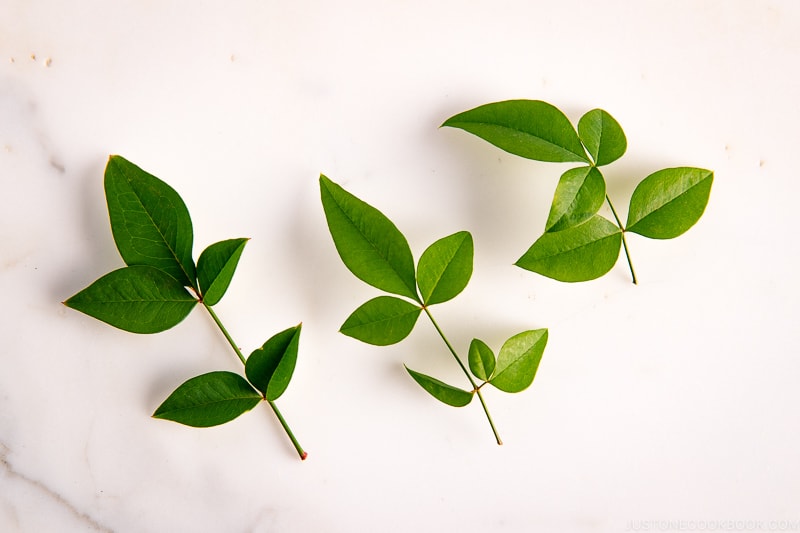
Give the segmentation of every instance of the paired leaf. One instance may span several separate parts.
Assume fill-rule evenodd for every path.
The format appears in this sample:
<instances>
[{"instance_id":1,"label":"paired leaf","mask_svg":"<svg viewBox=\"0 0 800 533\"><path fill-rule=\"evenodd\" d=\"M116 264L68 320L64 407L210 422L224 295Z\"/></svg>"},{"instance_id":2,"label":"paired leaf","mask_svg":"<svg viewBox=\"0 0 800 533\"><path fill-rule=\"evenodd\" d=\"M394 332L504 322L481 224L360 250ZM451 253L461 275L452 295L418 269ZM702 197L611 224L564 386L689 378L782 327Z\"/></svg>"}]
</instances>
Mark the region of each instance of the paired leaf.
<instances>
[{"instance_id":1,"label":"paired leaf","mask_svg":"<svg viewBox=\"0 0 800 533\"><path fill-rule=\"evenodd\" d=\"M578 167L565 172L560 179L556 189L546 225L545 232L557 232L578 225L586 221L596 214L602 205L605 198L606 190L605 182L601 173L595 167Z\"/></svg>"},{"instance_id":2,"label":"paired leaf","mask_svg":"<svg viewBox=\"0 0 800 533\"><path fill-rule=\"evenodd\" d=\"M588 112L578 121L578 132L581 140L597 166L606 165L618 159L625 153L627 146L627 141L623 130L616 120L608 113L601 109L595 109Z\"/></svg>"},{"instance_id":3,"label":"paired leaf","mask_svg":"<svg viewBox=\"0 0 800 533\"><path fill-rule=\"evenodd\" d=\"M645 178L636 188L631 197L626 230L654 239L669 239L681 235L697 222L702 215L708 202L713 179L713 172L708 170L688 167L662 169Z\"/></svg>"},{"instance_id":4,"label":"paired leaf","mask_svg":"<svg viewBox=\"0 0 800 533\"><path fill-rule=\"evenodd\" d=\"M516 335L507 340L500 350L493 376L489 382L500 390L511 393L519 392L527 388L533 381L546 345L549 332L545 329L538 329L524 332Z\"/></svg>"},{"instance_id":5,"label":"paired leaf","mask_svg":"<svg viewBox=\"0 0 800 533\"><path fill-rule=\"evenodd\" d=\"M196 288L194 263L192 257L193 230L189 213L179 194L167 184L120 156L110 156L105 172L104 184L113 238L126 265L147 265L155 267L169 274L184 285Z\"/></svg>"},{"instance_id":6,"label":"paired leaf","mask_svg":"<svg viewBox=\"0 0 800 533\"><path fill-rule=\"evenodd\" d=\"M560 281L569 282L588 281L599 277L608 272L615 264L619 255L622 233L618 227L603 217L596 215L583 224L557 232L543 234L515 264L520 267Z\"/></svg>"},{"instance_id":7,"label":"paired leaf","mask_svg":"<svg viewBox=\"0 0 800 533\"><path fill-rule=\"evenodd\" d=\"M301 329L301 325L287 329L273 336L260 348L252 352L246 363L245 370L247 378L253 386L261 392L268 401L275 401L283 394L290 382L296 363Z\"/></svg>"},{"instance_id":8,"label":"paired leaf","mask_svg":"<svg viewBox=\"0 0 800 533\"><path fill-rule=\"evenodd\" d=\"M417 270L417 280L424 305L431 305L444 302L453 298L461 292L467 285L472 274L474 247L471 234L466 231L462 231L441 239L437 241L427 248L420 258Z\"/></svg>"},{"instance_id":9,"label":"paired leaf","mask_svg":"<svg viewBox=\"0 0 800 533\"><path fill-rule=\"evenodd\" d=\"M426 375L414 371L407 367L405 367L407 371L419 385L437 399L446 404L456 407L461 407L465 406L471 402L474 393L447 384L441 381Z\"/></svg>"},{"instance_id":10,"label":"paired leaf","mask_svg":"<svg viewBox=\"0 0 800 533\"><path fill-rule=\"evenodd\" d=\"M321 198L329 229L338 252L343 262L354 275L363 281L381 290L418 300L413 257L406 239L393 223L381 212L348 192L325 176L320 175Z\"/></svg>"},{"instance_id":11,"label":"paired leaf","mask_svg":"<svg viewBox=\"0 0 800 533\"><path fill-rule=\"evenodd\" d=\"M484 381L488 381L495 370L496 362L495 356L492 350L482 341L478 339L473 339L470 345L468 353L468 361L470 369L474 376Z\"/></svg>"},{"instance_id":12,"label":"paired leaf","mask_svg":"<svg viewBox=\"0 0 800 533\"><path fill-rule=\"evenodd\" d=\"M398 298L389 296L380 296L368 301L353 312L342 325L340 331L344 334L370 344L381 346L394 344L406 338L412 330L422 310L419 306Z\"/></svg>"},{"instance_id":13,"label":"paired leaf","mask_svg":"<svg viewBox=\"0 0 800 533\"><path fill-rule=\"evenodd\" d=\"M239 238L222 241L211 245L202 252L197 263L197 275L199 287L205 303L210 306L217 304L225 293L229 286L241 255L248 239Z\"/></svg>"},{"instance_id":14,"label":"paired leaf","mask_svg":"<svg viewBox=\"0 0 800 533\"><path fill-rule=\"evenodd\" d=\"M110 272L64 302L68 306L125 331L137 333L156 333L172 328L185 318L197 302L187 291L181 283L171 276L152 266L138 265L123 268Z\"/></svg>"},{"instance_id":15,"label":"paired leaf","mask_svg":"<svg viewBox=\"0 0 800 533\"><path fill-rule=\"evenodd\" d=\"M229 422L258 404L261 397L242 376L231 372L217 371L198 376L187 381L178 387L156 410L152 417L174 421L191 427L210 427Z\"/></svg>"},{"instance_id":16,"label":"paired leaf","mask_svg":"<svg viewBox=\"0 0 800 533\"><path fill-rule=\"evenodd\" d=\"M589 162L578 136L568 118L557 108L543 101L525 100L511 100L483 105L450 118L441 125L463 129L510 153L530 159L554 162Z\"/></svg>"}]
</instances>

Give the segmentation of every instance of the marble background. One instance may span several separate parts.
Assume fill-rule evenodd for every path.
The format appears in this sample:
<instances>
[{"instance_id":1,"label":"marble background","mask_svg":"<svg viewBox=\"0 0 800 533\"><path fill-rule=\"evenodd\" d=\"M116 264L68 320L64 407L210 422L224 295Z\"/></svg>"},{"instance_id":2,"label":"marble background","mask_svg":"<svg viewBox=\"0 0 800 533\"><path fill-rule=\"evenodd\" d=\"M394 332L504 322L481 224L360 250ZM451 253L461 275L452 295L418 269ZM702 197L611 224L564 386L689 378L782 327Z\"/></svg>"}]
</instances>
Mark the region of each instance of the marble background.
<instances>
[{"instance_id":1,"label":"marble background","mask_svg":"<svg viewBox=\"0 0 800 533\"><path fill-rule=\"evenodd\" d=\"M621 531L695 524L800 528L800 356L798 349L797 125L800 120L800 3L788 1L405 1L57 1L1 0L0 19L0 531L121 532ZM197 311L171 331L150 336L127 334L66 308L60 302L122 263L111 238L101 185L108 154L121 154L170 183L184 197L194 220L195 252L224 237L251 237L236 277L218 312L247 353L279 330L303 321L300 357L293 382L279 404L310 456L302 463L264 405L225 426L200 431L149 417L157 405L184 379L210 370L240 370L238 362L208 317ZM601 281L564 285L511 266L543 226L561 167L514 158L461 131L437 128L445 118L473 106L511 98L544 99L562 108L573 120L599 106L616 116L629 137L628 154L605 173L621 209L639 179L660 167L690 165L714 169L716 177L708 210L698 225L673 242L629 239L641 284L633 287L623 260ZM421 321L408 340L387 348L367 346L336 332L349 313L377 292L354 278L339 262L321 211L317 179L321 171L382 210L406 233L416 256L435 239L465 228L476 237L475 275L465 293L437 310L438 320L460 351L477 336L496 346L520 330L548 326L551 339L532 388L516 395L486 392L505 445L497 447L477 404L460 410L438 404L408 378L401 364L456 382L462 377L428 323Z\"/></svg>"}]
</instances>

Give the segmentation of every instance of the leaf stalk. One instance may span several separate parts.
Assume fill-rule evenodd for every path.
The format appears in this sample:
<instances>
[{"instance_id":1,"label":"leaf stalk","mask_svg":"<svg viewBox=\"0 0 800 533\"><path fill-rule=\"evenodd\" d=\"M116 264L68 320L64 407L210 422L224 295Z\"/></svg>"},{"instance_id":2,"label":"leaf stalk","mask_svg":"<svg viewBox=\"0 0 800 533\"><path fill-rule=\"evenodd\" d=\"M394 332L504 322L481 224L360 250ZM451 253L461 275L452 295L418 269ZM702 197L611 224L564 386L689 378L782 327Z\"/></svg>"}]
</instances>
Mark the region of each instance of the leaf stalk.
<instances>
[{"instance_id":1,"label":"leaf stalk","mask_svg":"<svg viewBox=\"0 0 800 533\"><path fill-rule=\"evenodd\" d=\"M622 233L622 241L623 247L629 267L631 273L632 279L633 284L638 284L637 278L635 272L631 259L625 235L626 231L622 224L620 219L608 195L606 195L606 200L611 210L616 222Z\"/></svg>"}]
</instances>

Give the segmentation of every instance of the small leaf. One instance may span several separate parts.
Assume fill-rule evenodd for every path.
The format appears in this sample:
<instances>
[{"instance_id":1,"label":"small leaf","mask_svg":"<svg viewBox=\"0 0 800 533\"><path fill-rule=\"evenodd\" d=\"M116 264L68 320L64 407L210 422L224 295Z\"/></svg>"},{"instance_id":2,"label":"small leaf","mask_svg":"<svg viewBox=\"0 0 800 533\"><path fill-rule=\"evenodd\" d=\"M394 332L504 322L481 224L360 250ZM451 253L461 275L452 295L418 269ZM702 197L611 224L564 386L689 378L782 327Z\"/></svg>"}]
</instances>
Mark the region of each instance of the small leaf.
<instances>
[{"instance_id":1,"label":"small leaf","mask_svg":"<svg viewBox=\"0 0 800 533\"><path fill-rule=\"evenodd\" d=\"M75 309L118 328L135 333L157 333L174 327L188 315L197 302L176 279L154 267L140 265L127 267L110 272L64 302L69 307Z\"/></svg>"},{"instance_id":2,"label":"small leaf","mask_svg":"<svg viewBox=\"0 0 800 533\"><path fill-rule=\"evenodd\" d=\"M529 387L535 376L548 339L548 329L539 329L524 332L516 335L507 340L500 350L494 374L489 382L497 388L510 393L519 392Z\"/></svg>"},{"instance_id":3,"label":"small leaf","mask_svg":"<svg viewBox=\"0 0 800 533\"><path fill-rule=\"evenodd\" d=\"M448 405L456 407L461 407L465 406L471 402L474 393L457 388L429 376L414 371L407 367L405 367L407 371L419 385L437 399Z\"/></svg>"},{"instance_id":4,"label":"small leaf","mask_svg":"<svg viewBox=\"0 0 800 533\"><path fill-rule=\"evenodd\" d=\"M246 375L251 384L262 393L267 400L274 401L280 397L289 385L296 363L299 341L301 330L301 325L287 329L273 336L260 348L252 352L246 363Z\"/></svg>"},{"instance_id":5,"label":"small leaf","mask_svg":"<svg viewBox=\"0 0 800 533\"><path fill-rule=\"evenodd\" d=\"M619 255L622 234L619 228L601 216L596 215L583 224L557 232L543 234L515 264L520 267L560 281L569 282L588 281L599 277L608 272L615 264Z\"/></svg>"},{"instance_id":6,"label":"small leaf","mask_svg":"<svg viewBox=\"0 0 800 533\"><path fill-rule=\"evenodd\" d=\"M468 361L470 369L475 377L484 381L488 381L494 372L496 364L495 356L492 350L482 341L478 339L473 339L470 345L468 353Z\"/></svg>"},{"instance_id":7,"label":"small leaf","mask_svg":"<svg viewBox=\"0 0 800 533\"><path fill-rule=\"evenodd\" d=\"M413 257L406 239L393 223L381 212L348 192L325 176L320 175L321 198L328 226L337 250L343 262L354 275L363 281L381 290L418 300Z\"/></svg>"},{"instance_id":8,"label":"small leaf","mask_svg":"<svg viewBox=\"0 0 800 533\"><path fill-rule=\"evenodd\" d=\"M248 240L244 238L240 238L222 241L211 245L202 252L197 263L197 274L199 286L204 302L210 306L216 305L224 295L229 286L243 250Z\"/></svg>"},{"instance_id":9,"label":"small leaf","mask_svg":"<svg viewBox=\"0 0 800 533\"><path fill-rule=\"evenodd\" d=\"M177 422L191 427L210 427L229 422L258 404L261 397L244 378L233 372L217 371L198 376L190 379L178 387L156 410L153 417Z\"/></svg>"},{"instance_id":10,"label":"small leaf","mask_svg":"<svg viewBox=\"0 0 800 533\"><path fill-rule=\"evenodd\" d=\"M567 117L555 107L543 101L523 100L511 100L483 105L450 118L441 125L463 129L510 153L530 159L554 162L589 162L582 145L574 128Z\"/></svg>"},{"instance_id":11,"label":"small leaf","mask_svg":"<svg viewBox=\"0 0 800 533\"><path fill-rule=\"evenodd\" d=\"M420 307L404 300L389 296L380 296L370 300L361 306L350 315L341 327L341 333L373 345L383 346L397 343L407 337L413 329L421 311Z\"/></svg>"},{"instance_id":12,"label":"small leaf","mask_svg":"<svg viewBox=\"0 0 800 533\"><path fill-rule=\"evenodd\" d=\"M713 172L708 170L688 167L662 169L645 178L635 189L631 197L626 230L654 239L671 239L684 233L697 222L702 215L708 202L713 179Z\"/></svg>"},{"instance_id":13,"label":"small leaf","mask_svg":"<svg viewBox=\"0 0 800 533\"><path fill-rule=\"evenodd\" d=\"M566 171L560 179L554 195L553 201L546 225L546 232L557 232L578 225L586 221L596 214L604 202L606 191L605 181L601 173L595 167L580 167Z\"/></svg>"},{"instance_id":14,"label":"small leaf","mask_svg":"<svg viewBox=\"0 0 800 533\"><path fill-rule=\"evenodd\" d=\"M595 109L588 112L579 120L578 127L579 136L597 166L606 165L618 159L625 153L627 146L625 134L618 122L608 113L601 109Z\"/></svg>"},{"instance_id":15,"label":"small leaf","mask_svg":"<svg viewBox=\"0 0 800 533\"><path fill-rule=\"evenodd\" d=\"M120 156L110 156L105 172L104 184L113 238L126 265L150 265L168 273L184 285L196 288L194 263L192 257L193 230L188 210L178 193L164 182Z\"/></svg>"},{"instance_id":16,"label":"small leaf","mask_svg":"<svg viewBox=\"0 0 800 533\"><path fill-rule=\"evenodd\" d=\"M467 285L471 276L473 268L473 256L474 248L471 234L466 231L462 231L439 240L426 249L420 258L417 271L417 279L424 305L431 305L444 302L453 298L461 292Z\"/></svg>"}]
</instances>

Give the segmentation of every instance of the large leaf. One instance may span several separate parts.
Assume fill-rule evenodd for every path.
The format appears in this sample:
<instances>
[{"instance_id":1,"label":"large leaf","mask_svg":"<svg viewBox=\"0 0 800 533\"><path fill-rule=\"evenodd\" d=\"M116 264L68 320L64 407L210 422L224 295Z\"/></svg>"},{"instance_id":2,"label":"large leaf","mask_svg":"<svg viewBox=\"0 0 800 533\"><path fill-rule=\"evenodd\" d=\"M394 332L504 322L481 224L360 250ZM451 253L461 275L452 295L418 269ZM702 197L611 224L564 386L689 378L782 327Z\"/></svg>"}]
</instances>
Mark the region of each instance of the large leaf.
<instances>
[{"instance_id":1,"label":"large leaf","mask_svg":"<svg viewBox=\"0 0 800 533\"><path fill-rule=\"evenodd\" d=\"M601 173L595 167L578 167L565 172L560 179L556 189L546 225L546 232L557 232L577 225L586 221L596 214L604 202L606 191L605 181Z\"/></svg>"},{"instance_id":2,"label":"large leaf","mask_svg":"<svg viewBox=\"0 0 800 533\"><path fill-rule=\"evenodd\" d=\"M421 312L421 308L407 301L392 296L380 296L368 301L353 312L342 325L340 331L344 334L370 344L381 346L389 345L399 342L408 336L412 330Z\"/></svg>"},{"instance_id":3,"label":"large leaf","mask_svg":"<svg viewBox=\"0 0 800 533\"><path fill-rule=\"evenodd\" d=\"M575 129L565 115L555 107L543 101L523 100L510 100L483 105L456 115L445 121L442 125L463 129L513 154L530 159L554 162L589 162Z\"/></svg>"},{"instance_id":4,"label":"large leaf","mask_svg":"<svg viewBox=\"0 0 800 533\"><path fill-rule=\"evenodd\" d=\"M490 383L500 390L512 393L519 392L527 388L533 381L546 345L549 332L545 329L538 329L517 334L506 341L499 352L496 367Z\"/></svg>"},{"instance_id":5,"label":"large leaf","mask_svg":"<svg viewBox=\"0 0 800 533\"><path fill-rule=\"evenodd\" d=\"M601 109L595 109L588 112L579 120L578 131L580 138L597 166L606 165L618 159L625 153L627 146L625 134L618 122L608 113Z\"/></svg>"},{"instance_id":6,"label":"large leaf","mask_svg":"<svg viewBox=\"0 0 800 533\"><path fill-rule=\"evenodd\" d=\"M197 301L175 278L153 267L142 265L123 268L110 272L64 302L68 306L123 330L136 333L157 333L171 328L183 320L193 308Z\"/></svg>"},{"instance_id":7,"label":"large leaf","mask_svg":"<svg viewBox=\"0 0 800 533\"><path fill-rule=\"evenodd\" d=\"M602 276L612 268L618 259L621 243L621 230L605 218L596 215L583 224L557 232L543 234L515 264L520 267L560 281L569 282L588 281Z\"/></svg>"},{"instance_id":8,"label":"large leaf","mask_svg":"<svg viewBox=\"0 0 800 533\"><path fill-rule=\"evenodd\" d=\"M437 399L446 404L456 407L461 407L465 406L471 402L474 393L447 384L439 380L423 374L414 371L407 367L405 367L408 372L419 385Z\"/></svg>"},{"instance_id":9,"label":"large leaf","mask_svg":"<svg viewBox=\"0 0 800 533\"><path fill-rule=\"evenodd\" d=\"M381 212L348 192L325 176L320 175L321 198L329 229L338 252L343 262L356 277L375 287L385 291L418 300L413 257L406 239L393 223Z\"/></svg>"},{"instance_id":10,"label":"large leaf","mask_svg":"<svg viewBox=\"0 0 800 533\"><path fill-rule=\"evenodd\" d=\"M431 305L447 301L455 297L466 287L472 274L474 246L471 234L466 231L462 231L441 239L437 241L427 248L420 258L417 270L417 280L424 305Z\"/></svg>"},{"instance_id":11,"label":"large leaf","mask_svg":"<svg viewBox=\"0 0 800 533\"><path fill-rule=\"evenodd\" d=\"M708 202L713 179L713 172L708 170L688 167L662 169L645 178L636 188L631 197L626 230L651 238L660 239L669 239L681 235L697 222L702 215Z\"/></svg>"},{"instance_id":12,"label":"large leaf","mask_svg":"<svg viewBox=\"0 0 800 533\"><path fill-rule=\"evenodd\" d=\"M296 364L301 325L287 329L273 336L260 348L252 352L246 363L246 375L251 384L259 390L267 400L273 401L279 398L287 388L291 379Z\"/></svg>"},{"instance_id":13,"label":"large leaf","mask_svg":"<svg viewBox=\"0 0 800 533\"><path fill-rule=\"evenodd\" d=\"M244 238L239 238L222 241L211 245L202 252L197 263L197 274L199 287L205 304L212 306L218 303L228 288L243 250L248 240Z\"/></svg>"},{"instance_id":14,"label":"large leaf","mask_svg":"<svg viewBox=\"0 0 800 533\"><path fill-rule=\"evenodd\" d=\"M188 210L178 193L167 184L120 156L110 156L105 172L104 185L113 237L123 259L127 265L149 265L160 269L169 274L186 286L196 287L195 276L195 267L192 257L193 230Z\"/></svg>"},{"instance_id":15,"label":"large leaf","mask_svg":"<svg viewBox=\"0 0 800 533\"><path fill-rule=\"evenodd\" d=\"M468 361L470 369L474 376L484 381L488 381L494 372L496 364L495 356L492 350L482 341L478 339L473 339L469 347L468 356Z\"/></svg>"},{"instance_id":16,"label":"large leaf","mask_svg":"<svg viewBox=\"0 0 800 533\"><path fill-rule=\"evenodd\" d=\"M153 417L177 422L194 427L209 427L219 425L232 420L257 405L261 399L259 393L251 387L243 377L235 373L223 371L216 371L195 377L180 385L154 412Z\"/></svg>"}]
</instances>

